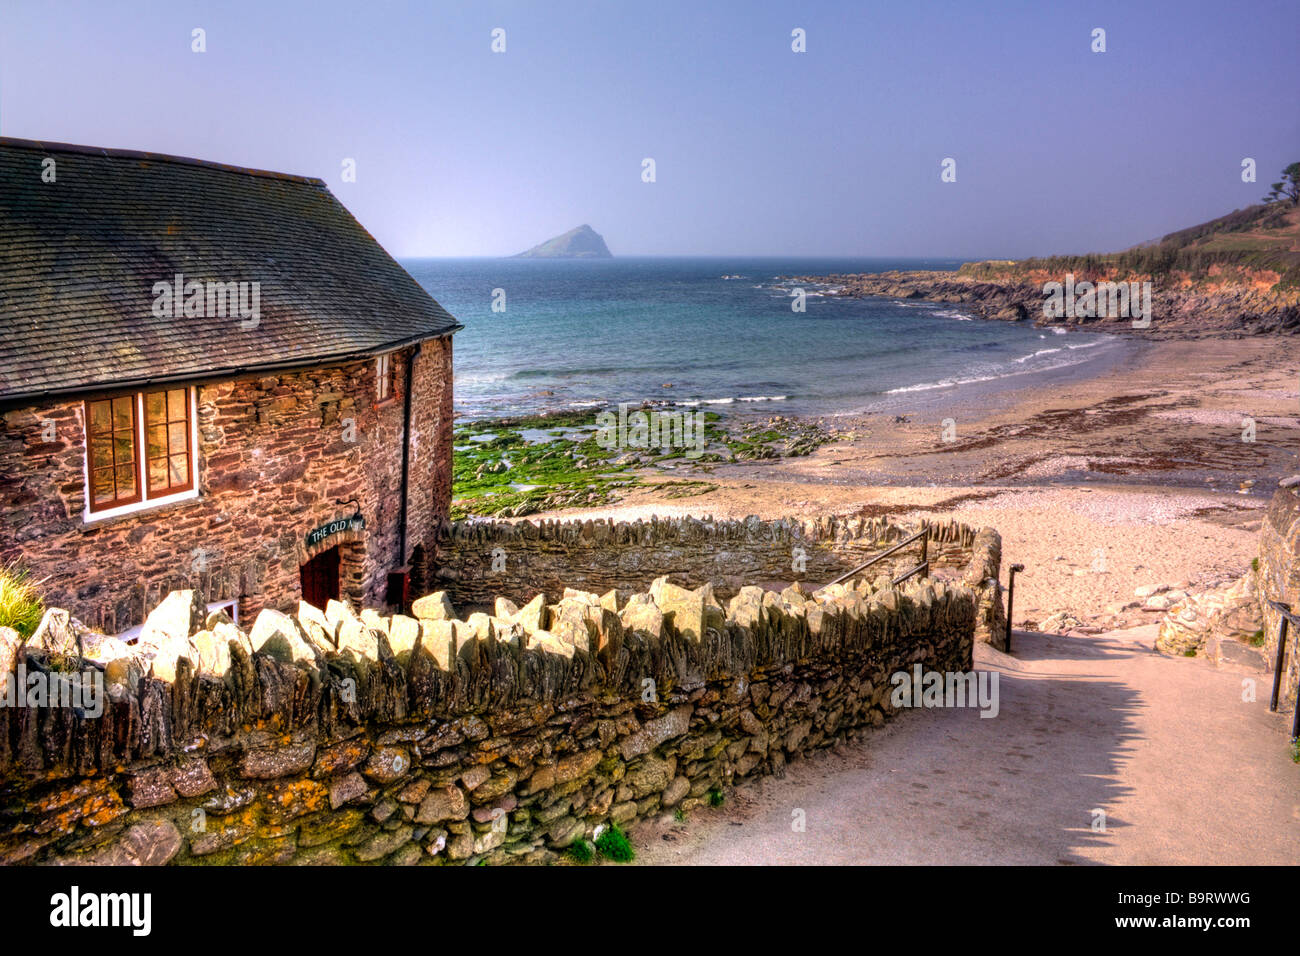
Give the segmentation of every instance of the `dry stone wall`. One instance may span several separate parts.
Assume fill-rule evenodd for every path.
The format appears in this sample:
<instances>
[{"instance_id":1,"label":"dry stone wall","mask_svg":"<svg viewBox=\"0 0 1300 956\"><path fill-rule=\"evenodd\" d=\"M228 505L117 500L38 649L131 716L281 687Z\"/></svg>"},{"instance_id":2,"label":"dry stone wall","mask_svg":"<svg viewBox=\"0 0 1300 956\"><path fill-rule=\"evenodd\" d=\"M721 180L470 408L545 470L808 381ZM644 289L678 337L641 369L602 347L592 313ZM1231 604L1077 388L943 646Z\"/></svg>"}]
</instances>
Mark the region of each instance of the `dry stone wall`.
<instances>
[{"instance_id":1,"label":"dry stone wall","mask_svg":"<svg viewBox=\"0 0 1300 956\"><path fill-rule=\"evenodd\" d=\"M689 517L618 522L606 519L565 521L458 521L447 525L437 547L435 586L446 589L457 606L486 606L499 594L522 602L540 590L558 593L568 586L602 593L612 588L639 589L665 573L692 587L712 583L719 598L729 598L745 585L768 583L799 583L814 590L925 526L903 527L881 519L849 519L831 516L813 520L719 520ZM968 526L950 522L930 525L929 557L932 568L958 568L970 563L977 532ZM900 573L917 565L919 549L913 545L868 574Z\"/></svg>"},{"instance_id":2,"label":"dry stone wall","mask_svg":"<svg viewBox=\"0 0 1300 956\"><path fill-rule=\"evenodd\" d=\"M137 646L89 632L64 612L51 611L26 647L0 628L0 675L80 673L106 687L102 712L10 703L0 708L0 863L386 863L545 862L601 828L675 808L689 810L740 778L783 771L785 764L884 721L892 712L889 676L917 664L938 671L969 671L978 611L973 590L940 581L838 585L811 596L795 585L779 593L746 585L724 604L708 584L692 589L658 578L647 591L627 595L569 590L517 606L506 597L460 621L443 592L417 600L411 616L384 617L334 602L323 612L303 604L293 616L265 609L247 633L220 614L206 615L200 595L175 591L149 616Z\"/></svg>"}]
</instances>

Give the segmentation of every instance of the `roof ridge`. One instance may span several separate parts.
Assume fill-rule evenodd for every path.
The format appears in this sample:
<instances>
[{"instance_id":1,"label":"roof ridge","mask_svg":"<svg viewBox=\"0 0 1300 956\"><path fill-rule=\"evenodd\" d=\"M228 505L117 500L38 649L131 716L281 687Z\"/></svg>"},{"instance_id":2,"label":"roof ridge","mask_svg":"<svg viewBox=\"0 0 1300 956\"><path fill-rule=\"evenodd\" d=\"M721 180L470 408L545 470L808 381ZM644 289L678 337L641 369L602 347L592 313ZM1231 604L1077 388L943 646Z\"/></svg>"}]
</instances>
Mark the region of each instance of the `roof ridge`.
<instances>
[{"instance_id":1,"label":"roof ridge","mask_svg":"<svg viewBox=\"0 0 1300 956\"><path fill-rule=\"evenodd\" d=\"M312 185L328 189L326 183L320 178L233 165L170 154L134 150L118 149L0 136L0 148L27 149L49 153L75 153L116 158L138 159L154 162L196 166L234 173Z\"/></svg>"}]
</instances>

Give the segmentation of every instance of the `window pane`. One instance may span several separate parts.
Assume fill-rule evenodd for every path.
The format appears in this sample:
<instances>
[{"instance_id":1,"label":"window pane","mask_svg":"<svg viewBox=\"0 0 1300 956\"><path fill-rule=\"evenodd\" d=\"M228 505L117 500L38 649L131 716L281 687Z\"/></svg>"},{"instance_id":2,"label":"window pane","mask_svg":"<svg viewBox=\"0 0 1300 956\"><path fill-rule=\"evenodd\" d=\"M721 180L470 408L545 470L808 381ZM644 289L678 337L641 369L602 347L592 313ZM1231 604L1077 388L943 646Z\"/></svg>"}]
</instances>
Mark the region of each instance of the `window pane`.
<instances>
[{"instance_id":1,"label":"window pane","mask_svg":"<svg viewBox=\"0 0 1300 956\"><path fill-rule=\"evenodd\" d=\"M166 456L168 452L167 441L167 425L150 425L147 433L148 437L148 443L147 454L150 458Z\"/></svg>"},{"instance_id":2,"label":"window pane","mask_svg":"<svg viewBox=\"0 0 1300 956\"><path fill-rule=\"evenodd\" d=\"M185 389L170 390L167 394L168 415L169 421L185 420L188 412Z\"/></svg>"},{"instance_id":3,"label":"window pane","mask_svg":"<svg viewBox=\"0 0 1300 956\"><path fill-rule=\"evenodd\" d=\"M90 439L91 455L91 468L113 467L113 452L111 440L100 437Z\"/></svg>"},{"instance_id":4,"label":"window pane","mask_svg":"<svg viewBox=\"0 0 1300 956\"><path fill-rule=\"evenodd\" d=\"M163 490L168 486L167 459L163 458L150 459L148 471L149 479L149 487L151 491Z\"/></svg>"},{"instance_id":5,"label":"window pane","mask_svg":"<svg viewBox=\"0 0 1300 956\"><path fill-rule=\"evenodd\" d=\"M129 465L125 466L119 466L116 470L116 474L119 497L130 497L135 495L136 491L135 473L134 466Z\"/></svg>"},{"instance_id":6,"label":"window pane","mask_svg":"<svg viewBox=\"0 0 1300 956\"><path fill-rule=\"evenodd\" d=\"M108 431L111 427L111 404L105 401L90 402L91 431Z\"/></svg>"},{"instance_id":7,"label":"window pane","mask_svg":"<svg viewBox=\"0 0 1300 956\"><path fill-rule=\"evenodd\" d=\"M171 454L184 453L187 449L188 428L184 422L180 422L167 425L170 450Z\"/></svg>"},{"instance_id":8,"label":"window pane","mask_svg":"<svg viewBox=\"0 0 1300 956\"><path fill-rule=\"evenodd\" d=\"M171 485L176 486L184 485L188 483L188 460L186 455L183 454L179 455L174 455L170 458L171 466Z\"/></svg>"},{"instance_id":9,"label":"window pane","mask_svg":"<svg viewBox=\"0 0 1300 956\"><path fill-rule=\"evenodd\" d=\"M146 423L151 424L166 421L166 411L165 392L156 392L145 395L146 417Z\"/></svg>"},{"instance_id":10,"label":"window pane","mask_svg":"<svg viewBox=\"0 0 1300 956\"><path fill-rule=\"evenodd\" d=\"M97 504L112 501L114 497L113 469L96 469L92 476L92 492L93 502Z\"/></svg>"},{"instance_id":11,"label":"window pane","mask_svg":"<svg viewBox=\"0 0 1300 956\"><path fill-rule=\"evenodd\" d=\"M129 397L113 399L113 428L118 429L130 430L133 426L133 399Z\"/></svg>"},{"instance_id":12,"label":"window pane","mask_svg":"<svg viewBox=\"0 0 1300 956\"><path fill-rule=\"evenodd\" d=\"M134 462L134 438L129 432L125 434L116 433L113 442L116 460L116 464L121 465Z\"/></svg>"}]
</instances>

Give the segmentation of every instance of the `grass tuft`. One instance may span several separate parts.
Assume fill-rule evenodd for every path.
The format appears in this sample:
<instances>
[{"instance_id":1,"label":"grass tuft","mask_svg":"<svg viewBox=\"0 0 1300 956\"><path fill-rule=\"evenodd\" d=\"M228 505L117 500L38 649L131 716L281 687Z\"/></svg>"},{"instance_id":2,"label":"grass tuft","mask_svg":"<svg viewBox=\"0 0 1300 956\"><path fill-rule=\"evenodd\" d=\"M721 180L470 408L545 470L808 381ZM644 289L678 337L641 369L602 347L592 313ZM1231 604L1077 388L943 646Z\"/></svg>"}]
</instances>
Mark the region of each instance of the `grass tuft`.
<instances>
[{"instance_id":1,"label":"grass tuft","mask_svg":"<svg viewBox=\"0 0 1300 956\"><path fill-rule=\"evenodd\" d=\"M25 640L31 636L41 621L44 611L44 606L36 587L30 580L29 572L13 563L0 566L0 625L12 628Z\"/></svg>"},{"instance_id":2,"label":"grass tuft","mask_svg":"<svg viewBox=\"0 0 1300 956\"><path fill-rule=\"evenodd\" d=\"M580 865L585 865L591 863L595 856L595 852L592 846L587 840L580 838L570 845L567 850L568 857L574 862Z\"/></svg>"},{"instance_id":3,"label":"grass tuft","mask_svg":"<svg viewBox=\"0 0 1300 956\"><path fill-rule=\"evenodd\" d=\"M635 851L623 830L616 825L611 824L596 841L596 848L602 856L614 862L631 862L635 856Z\"/></svg>"}]
</instances>

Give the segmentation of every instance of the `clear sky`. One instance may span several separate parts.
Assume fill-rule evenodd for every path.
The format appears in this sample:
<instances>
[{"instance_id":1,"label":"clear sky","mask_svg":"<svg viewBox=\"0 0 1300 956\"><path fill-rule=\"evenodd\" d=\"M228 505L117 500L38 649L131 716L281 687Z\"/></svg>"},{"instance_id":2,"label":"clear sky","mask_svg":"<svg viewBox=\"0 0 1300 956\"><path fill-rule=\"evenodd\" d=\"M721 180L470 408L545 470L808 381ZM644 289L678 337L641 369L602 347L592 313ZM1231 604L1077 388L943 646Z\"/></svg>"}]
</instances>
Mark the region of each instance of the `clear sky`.
<instances>
[{"instance_id":1,"label":"clear sky","mask_svg":"<svg viewBox=\"0 0 1300 956\"><path fill-rule=\"evenodd\" d=\"M615 255L792 255L1006 257L1118 249L1256 202L1288 161L1300 160L1300 3L1295 0L844 2L567 2L388 2L384 0L84 2L0 0L0 135L163 152L320 177L395 256L510 255L584 222L602 233ZM1258 161L1258 183L1240 181L1244 157ZM957 182L940 182L941 160L955 158ZM357 182L341 182L343 158L356 159ZM1106 53L1091 52L1093 28L1106 30ZM806 30L806 53L791 51L793 29ZM206 53L191 52L195 27L206 30ZM641 182L645 157L655 159L657 182ZM493 29L505 30L505 53L491 51Z\"/></svg>"}]
</instances>

